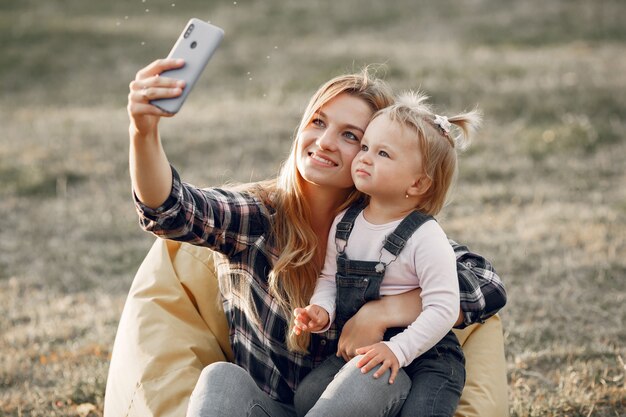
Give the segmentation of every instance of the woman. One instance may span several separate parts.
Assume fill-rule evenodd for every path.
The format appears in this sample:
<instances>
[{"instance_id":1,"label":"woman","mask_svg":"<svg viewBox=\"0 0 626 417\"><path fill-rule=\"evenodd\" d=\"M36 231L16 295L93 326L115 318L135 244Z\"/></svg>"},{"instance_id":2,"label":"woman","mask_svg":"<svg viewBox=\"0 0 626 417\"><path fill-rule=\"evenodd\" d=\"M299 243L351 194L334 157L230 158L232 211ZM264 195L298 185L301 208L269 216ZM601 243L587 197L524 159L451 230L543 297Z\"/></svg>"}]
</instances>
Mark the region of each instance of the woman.
<instances>
[{"instance_id":1,"label":"woman","mask_svg":"<svg viewBox=\"0 0 626 417\"><path fill-rule=\"evenodd\" d=\"M231 341L237 366L215 366L201 376L198 390L237 400L229 410L220 410L228 415L270 406L272 415L288 414L294 387L309 370L327 356L337 351L344 357L354 356L354 349L367 343L354 337L357 332L348 326L337 346L337 335L307 337L286 333L293 308L307 302L322 264L329 227L336 212L362 197L354 188L350 175L350 165L359 147L359 141L373 113L391 103L391 96L385 84L364 74L339 77L327 83L313 96L304 115L290 156L277 179L249 186L242 191L214 190L205 193L184 187L170 167L160 143L157 121L166 114L149 104L149 100L178 96L183 86L157 74L182 64L172 60L159 60L140 71L131 85L128 108L131 119L131 175L144 227L158 235L204 244L220 252L218 267L225 308L231 331ZM481 268L476 275L462 263L460 270L461 287L464 292L461 322L468 324L488 317L504 304L505 298L499 281L490 268ZM378 334L385 327L406 326L419 312L419 294L414 293L382 301L372 308L398 309L393 323L367 323L371 331ZM461 249L462 257L472 265L488 265L481 259ZM193 209L200 211L192 216L174 207L186 207L193 201L201 202ZM481 296L481 287L487 290L488 297ZM229 387L227 392L218 391L225 386ZM302 352L308 347L311 355Z\"/></svg>"}]
</instances>

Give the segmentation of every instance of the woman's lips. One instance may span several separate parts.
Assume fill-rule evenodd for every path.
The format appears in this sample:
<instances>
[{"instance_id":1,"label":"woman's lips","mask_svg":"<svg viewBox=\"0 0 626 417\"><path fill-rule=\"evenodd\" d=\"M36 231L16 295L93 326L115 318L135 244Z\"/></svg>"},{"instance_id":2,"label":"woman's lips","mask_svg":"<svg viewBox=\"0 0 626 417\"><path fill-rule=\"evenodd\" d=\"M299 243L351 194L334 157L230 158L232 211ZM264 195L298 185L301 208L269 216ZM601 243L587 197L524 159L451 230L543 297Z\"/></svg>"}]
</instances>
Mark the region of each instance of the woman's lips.
<instances>
[{"instance_id":1,"label":"woman's lips","mask_svg":"<svg viewBox=\"0 0 626 417\"><path fill-rule=\"evenodd\" d=\"M311 152L307 155L314 161L325 166L332 167L339 165L337 164L333 161L323 156L317 154L313 152Z\"/></svg>"}]
</instances>

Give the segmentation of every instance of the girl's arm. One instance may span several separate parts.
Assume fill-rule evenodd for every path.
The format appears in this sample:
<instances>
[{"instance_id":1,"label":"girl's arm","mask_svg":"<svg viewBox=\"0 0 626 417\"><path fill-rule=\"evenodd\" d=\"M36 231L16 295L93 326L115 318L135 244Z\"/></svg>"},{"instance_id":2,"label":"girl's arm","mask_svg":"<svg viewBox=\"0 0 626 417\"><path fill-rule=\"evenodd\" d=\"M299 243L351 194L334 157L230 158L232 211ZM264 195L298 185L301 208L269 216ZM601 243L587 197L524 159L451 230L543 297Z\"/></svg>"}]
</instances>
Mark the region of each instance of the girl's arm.
<instances>
[{"instance_id":1,"label":"girl's arm","mask_svg":"<svg viewBox=\"0 0 626 417\"><path fill-rule=\"evenodd\" d=\"M450 240L454 250L457 261L457 273L459 281L461 302L461 310L454 327L465 327L474 323L481 322L497 313L506 303L507 297L503 284L490 262L481 256L469 251L467 247ZM346 359L352 358L357 348L381 341L386 330L392 327L406 327L412 323L422 311L420 289L402 294L383 297L379 300L368 302L344 326L339 342L338 354Z\"/></svg>"},{"instance_id":2,"label":"girl's arm","mask_svg":"<svg viewBox=\"0 0 626 417\"><path fill-rule=\"evenodd\" d=\"M326 331L334 321L336 310L336 298L337 290L336 283L337 261L337 248L335 240L337 225L344 216L345 211L341 211L335 218L331 226L328 236L324 264L316 285L316 287L310 301L310 304L315 304L324 308L329 314L329 320L328 325L321 331Z\"/></svg>"},{"instance_id":3,"label":"girl's arm","mask_svg":"<svg viewBox=\"0 0 626 417\"><path fill-rule=\"evenodd\" d=\"M164 59L155 61L139 71L131 83L127 109L130 120L129 134L130 138L129 163L132 185L138 199L148 207L156 208L162 205L169 195L172 185L172 176L170 166L162 146L158 130L158 124L161 117L169 117L173 116L150 104L150 100L180 96L184 82L165 77L158 77L163 71L183 66L183 60Z\"/></svg>"},{"instance_id":4,"label":"girl's arm","mask_svg":"<svg viewBox=\"0 0 626 417\"><path fill-rule=\"evenodd\" d=\"M441 340L453 327L459 316L460 305L459 286L456 271L456 261L454 252L448 242L445 234L436 221L427 221L412 235L405 248L405 259L411 259L414 267L415 279L422 290L421 293L423 312L403 331L384 343L393 351L401 366L406 366Z\"/></svg>"}]
</instances>

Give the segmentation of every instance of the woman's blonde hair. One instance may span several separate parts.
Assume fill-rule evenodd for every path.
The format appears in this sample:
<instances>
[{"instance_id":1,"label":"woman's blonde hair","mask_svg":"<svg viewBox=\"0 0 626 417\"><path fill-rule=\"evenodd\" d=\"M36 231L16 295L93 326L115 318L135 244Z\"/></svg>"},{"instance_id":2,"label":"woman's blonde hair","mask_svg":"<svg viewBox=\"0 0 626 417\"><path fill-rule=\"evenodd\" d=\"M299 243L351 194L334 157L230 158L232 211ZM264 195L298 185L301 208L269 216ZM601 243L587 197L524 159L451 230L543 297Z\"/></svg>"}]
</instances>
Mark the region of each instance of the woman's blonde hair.
<instances>
[{"instance_id":1,"label":"woman's blonde hair","mask_svg":"<svg viewBox=\"0 0 626 417\"><path fill-rule=\"evenodd\" d=\"M307 127L316 112L329 101L341 94L347 94L364 100L374 112L393 104L393 96L390 89L383 80L372 75L368 67L358 73L342 75L330 80L320 87L310 100L306 108L296 133L289 156L282 165L277 179L263 182L250 190L266 201L270 200L275 209L272 234L273 244L279 251L278 258L268 276L269 290L276 304L290 320L286 330L287 348L292 351L307 352L311 336L306 332L298 336L293 331L293 308L308 306L322 267L316 261L320 246L316 235L311 225L311 211L303 192L304 181L297 167L297 141L303 129ZM248 313L258 316L251 297L249 285L241 283L235 286L238 296L247 301ZM353 187L345 201L336 209L336 213L365 197Z\"/></svg>"},{"instance_id":2,"label":"woman's blonde hair","mask_svg":"<svg viewBox=\"0 0 626 417\"><path fill-rule=\"evenodd\" d=\"M457 150L464 150L469 144L472 137L480 125L482 119L481 112L477 109L450 117L437 116L426 102L429 97L420 92L408 91L399 96L394 104L377 112L373 118L384 114L404 127L411 129L416 133L418 143L422 156L422 164L426 177L430 180L430 185L421 196L417 209L426 214L435 215L443 208L446 202L448 193L457 176ZM454 135L450 129L454 125L460 129L460 134Z\"/></svg>"}]
</instances>

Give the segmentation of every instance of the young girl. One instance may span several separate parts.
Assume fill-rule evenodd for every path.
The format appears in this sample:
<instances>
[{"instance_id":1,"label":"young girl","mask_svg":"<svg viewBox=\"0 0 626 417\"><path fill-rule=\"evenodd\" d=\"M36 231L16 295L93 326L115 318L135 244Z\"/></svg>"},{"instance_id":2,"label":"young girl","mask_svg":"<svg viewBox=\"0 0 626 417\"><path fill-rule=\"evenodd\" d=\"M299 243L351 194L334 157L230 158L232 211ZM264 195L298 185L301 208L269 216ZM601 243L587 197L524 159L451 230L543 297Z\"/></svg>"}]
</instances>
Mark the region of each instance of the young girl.
<instances>
[{"instance_id":1,"label":"young girl","mask_svg":"<svg viewBox=\"0 0 626 417\"><path fill-rule=\"evenodd\" d=\"M308 388L313 380L315 385L330 384L306 416L331 416L333 400L343 384L354 384L353 378L366 378L355 371L359 367L364 374L378 366L372 377L378 378L390 370L389 383L393 384L402 367L401 382L408 391L410 384L405 372L415 384L421 384L421 403L413 404L412 411L421 416L453 415L465 382L464 361L459 344L451 330L457 318L459 309L459 286L454 253L443 230L433 218L442 208L456 172L456 149L464 146L481 120L477 110L450 118L435 115L425 103L426 96L408 92L393 105L377 112L370 123L361 142L361 150L352 163L352 175L356 188L370 197L367 206L353 206L336 217L329 235L325 264L310 302L306 308L295 309L294 333L327 331L333 320L339 332L350 317L367 301L420 288L424 312L408 327L388 334L386 341L356 349L357 356L344 368L345 361L332 357L311 373L296 392L296 409L302 416L315 401L318 390ZM462 135L454 136L451 131L452 123L462 129ZM371 392L366 395L377 396L378 392Z\"/></svg>"},{"instance_id":2,"label":"young girl","mask_svg":"<svg viewBox=\"0 0 626 417\"><path fill-rule=\"evenodd\" d=\"M142 227L158 236L209 247L219 254L217 269L224 309L229 324L234 363L214 363L203 369L190 401L188 415L208 415L248 416L260 411L273 416L294 416L293 392L311 369L336 352L338 334L332 332L322 335L294 335L289 332L293 319L292 310L309 301L322 268L328 235L334 216L340 211L360 199L361 194L355 189L350 170L353 159L359 151L361 138L375 112L391 104L392 96L384 83L364 73L339 76L322 85L311 99L300 124L289 156L276 179L248 185L237 190L216 188L201 189L182 182L175 170L171 168L162 146L158 128L159 118L170 116L150 104L150 100L179 96L183 85L175 80L158 75L164 71L184 65L179 61L167 59L156 61L140 71L130 86L128 110L130 118L130 174ZM501 294L501 283L485 260L461 248L458 255L466 262L468 257L487 267L479 274L470 273L476 285L468 291L463 309L467 324L485 319L495 313L504 302L504 297L482 297L482 290L488 288L490 293ZM393 303L381 302L385 309L400 305L399 314L376 321L385 327L405 325L408 309L420 301L407 293L393 297ZM400 400L399 384L390 385L378 379L389 403L379 402L370 404L370 410L380 410L380 416ZM336 406L337 412L350 415L352 409ZM464 281L468 275L460 275Z\"/></svg>"}]
</instances>

